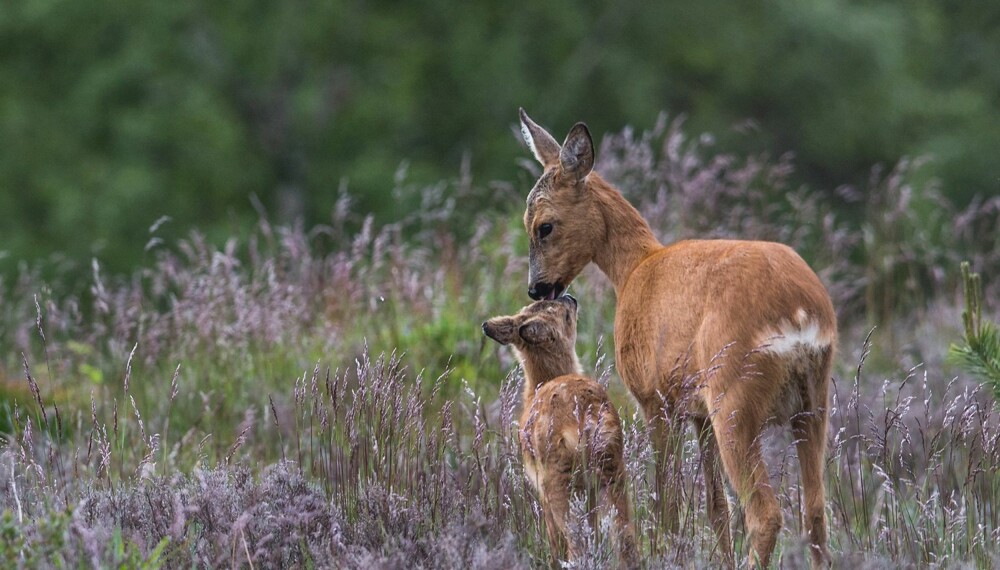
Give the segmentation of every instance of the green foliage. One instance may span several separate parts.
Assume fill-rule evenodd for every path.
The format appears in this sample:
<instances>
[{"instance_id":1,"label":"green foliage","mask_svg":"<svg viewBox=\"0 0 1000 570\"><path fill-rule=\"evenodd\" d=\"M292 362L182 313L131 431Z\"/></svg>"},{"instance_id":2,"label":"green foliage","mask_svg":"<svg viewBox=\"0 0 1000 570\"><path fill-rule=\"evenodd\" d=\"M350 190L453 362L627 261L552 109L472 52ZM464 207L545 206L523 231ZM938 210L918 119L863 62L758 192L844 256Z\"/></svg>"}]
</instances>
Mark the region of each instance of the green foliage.
<instances>
[{"instance_id":1,"label":"green foliage","mask_svg":"<svg viewBox=\"0 0 1000 570\"><path fill-rule=\"evenodd\" d=\"M982 284L979 273L970 273L970 266L968 262L962 262L961 267L964 288L965 308L962 315L965 333L964 343L959 345L953 344L949 350L949 358L968 372L978 378L991 389L996 399L1000 402L1000 333L995 323L983 319L982 314L983 305Z\"/></svg>"},{"instance_id":2,"label":"green foliage","mask_svg":"<svg viewBox=\"0 0 1000 570\"><path fill-rule=\"evenodd\" d=\"M0 519L0 560L5 568L10 568L15 567L24 549L24 540L20 533L20 526L15 519L13 512L9 509L4 511Z\"/></svg>"},{"instance_id":3,"label":"green foliage","mask_svg":"<svg viewBox=\"0 0 1000 570\"><path fill-rule=\"evenodd\" d=\"M77 262L96 255L112 271L133 268L144 254L133 246L149 239L147 229L164 214L174 220L159 231L167 241L200 226L215 240L242 231L253 218L251 194L280 221L326 221L342 182L355 193L361 210L392 220L417 206L385 191L405 160L407 175L421 185L452 175L465 160L476 180L514 180L514 161L525 156L510 133L519 104L559 132L585 118L597 135L629 125L648 126L662 109L688 115L693 130L719 133L724 146L798 154L797 179L822 190L863 180L871 164L893 162L901 155L934 154L945 194L960 202L997 192L1000 167L991 150L1000 147L1000 75L994 62L1000 43L994 29L1000 7L996 2L863 2L819 0L735 4L723 1L638 3L555 2L514 9L499 2L455 3L425 0L400 5L342 0L232 5L197 2L26 0L5 5L0 23L0 140L10 141L0 159L0 271L15 267L18 260L63 252ZM755 126L752 138L729 135L730 127L749 121ZM480 190L477 207L495 204L494 192Z\"/></svg>"},{"instance_id":4,"label":"green foliage","mask_svg":"<svg viewBox=\"0 0 1000 570\"><path fill-rule=\"evenodd\" d=\"M111 542L108 546L111 560L107 566L121 570L137 569L142 570L158 570L163 564L162 557L170 542L169 536L162 538L151 550L148 555L144 555L141 549L134 543L123 538L120 527L115 527L112 534Z\"/></svg>"},{"instance_id":5,"label":"green foliage","mask_svg":"<svg viewBox=\"0 0 1000 570\"><path fill-rule=\"evenodd\" d=\"M65 557L66 553L80 547L74 543L80 538L73 535L72 525L73 521L72 513L53 509L41 516L31 518L32 525L23 525L9 508L0 515L0 560L5 568L61 568L70 567ZM121 529L117 527L113 530L110 543L100 545L98 555L102 557L106 568L154 570L161 568L163 554L170 542L166 536L145 555L136 544L122 537Z\"/></svg>"}]
</instances>

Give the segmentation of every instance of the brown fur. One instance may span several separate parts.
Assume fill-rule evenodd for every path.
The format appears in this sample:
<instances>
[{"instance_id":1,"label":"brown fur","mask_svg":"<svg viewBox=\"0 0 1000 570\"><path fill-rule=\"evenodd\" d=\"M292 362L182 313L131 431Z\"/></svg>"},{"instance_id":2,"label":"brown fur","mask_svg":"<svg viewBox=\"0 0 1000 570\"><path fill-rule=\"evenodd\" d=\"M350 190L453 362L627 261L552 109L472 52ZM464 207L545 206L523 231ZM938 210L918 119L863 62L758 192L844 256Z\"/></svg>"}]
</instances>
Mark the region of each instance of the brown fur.
<instances>
[{"instance_id":1,"label":"brown fur","mask_svg":"<svg viewBox=\"0 0 1000 570\"><path fill-rule=\"evenodd\" d=\"M553 555L558 559L578 560L583 546L576 543L568 532L570 502L573 494L587 492L583 470L589 471L595 478L599 507L591 518L592 528L599 522L598 516L615 509L615 537L623 567L633 567L637 564L634 532L631 526L623 458L623 438L620 420L603 387L593 380L582 375L575 350L576 330L576 301L568 296L557 300L536 302L512 316L495 317L483 324L484 333L502 344L513 346L524 368L525 378L519 436L526 476L538 493L543 510L548 537Z\"/></svg>"},{"instance_id":2,"label":"brown fur","mask_svg":"<svg viewBox=\"0 0 1000 570\"><path fill-rule=\"evenodd\" d=\"M612 281L616 294L615 340L618 371L652 427L662 465L671 462L669 444L684 425L669 418L688 417L698 430L707 484L709 518L718 535L727 563L732 564L727 505L717 464L718 460L745 509L752 561L767 566L783 519L762 458L760 436L766 424L791 424L797 440L804 495L805 526L812 548L814 567L828 564L823 473L827 427L828 386L837 334L836 318L828 292L814 273L795 251L779 243L725 240L690 240L663 246L654 236L647 223L619 192L593 171L594 147L586 125L576 124L562 146L521 111L522 132L545 171L529 195L524 221L529 236L529 294L535 298L558 296L591 261ZM676 504L667 507L676 513Z\"/></svg>"}]
</instances>

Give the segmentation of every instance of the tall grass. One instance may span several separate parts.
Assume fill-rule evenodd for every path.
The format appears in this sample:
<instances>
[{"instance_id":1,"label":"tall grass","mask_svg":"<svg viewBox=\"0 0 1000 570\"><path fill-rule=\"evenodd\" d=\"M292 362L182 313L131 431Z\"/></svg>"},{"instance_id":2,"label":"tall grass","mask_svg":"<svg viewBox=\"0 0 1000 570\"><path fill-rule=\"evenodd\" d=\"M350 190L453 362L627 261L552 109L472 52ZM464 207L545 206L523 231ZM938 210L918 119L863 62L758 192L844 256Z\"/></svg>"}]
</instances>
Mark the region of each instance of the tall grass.
<instances>
[{"instance_id":1,"label":"tall grass","mask_svg":"<svg viewBox=\"0 0 1000 570\"><path fill-rule=\"evenodd\" d=\"M482 192L464 179L420 191L424 208L411 218L383 227L353 213L345 192L326 227L274 226L264 216L251 235L216 246L197 233L177 244L163 244L151 227L148 265L131 276L107 276L95 260L83 286L45 279L28 267L11 282L0 282L0 347L6 442L0 461L0 558L15 566L158 566L515 568L547 565L548 555L538 502L522 476L515 421L520 377L511 354L482 340L480 321L524 305L525 245L518 211L470 217L476 222L450 230ZM969 257L986 276L1000 269L998 249L1000 209L994 199L958 212L938 200L935 187L911 183L913 163L902 163L864 189L841 188L838 194L871 211L858 225L820 194L787 187L792 159L712 155L710 139L688 140L679 123L663 120L648 133L624 132L604 139L599 168L617 181L665 241L698 235L776 239L793 244L822 275L840 310L842 338L833 398L827 475L831 546L838 566L989 566L997 564L1000 422L991 396L943 362L946 347L958 334L955 259ZM663 483L684 497L677 534L665 534L656 513L660 495L648 435L610 362L614 295L604 277L589 269L573 288L581 303L579 352L587 368L607 386L625 418L626 456L641 552L649 567L703 566L719 559L705 513L703 483L694 434L676 443L679 461ZM767 453L786 519L777 557L784 566L799 567L809 560L798 514L800 501L794 444L777 431L768 437ZM586 526L592 566L613 560L611 545ZM746 554L740 512L733 515L736 546Z\"/></svg>"}]
</instances>

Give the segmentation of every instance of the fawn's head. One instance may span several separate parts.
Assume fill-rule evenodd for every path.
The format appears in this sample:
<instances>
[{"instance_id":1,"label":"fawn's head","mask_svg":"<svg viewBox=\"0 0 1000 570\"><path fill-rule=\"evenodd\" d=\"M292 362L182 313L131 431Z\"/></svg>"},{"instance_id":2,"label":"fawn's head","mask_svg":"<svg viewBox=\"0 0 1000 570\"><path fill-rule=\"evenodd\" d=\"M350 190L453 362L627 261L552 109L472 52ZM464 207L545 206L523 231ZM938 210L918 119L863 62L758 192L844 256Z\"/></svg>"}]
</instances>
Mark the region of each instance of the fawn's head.
<instances>
[{"instance_id":1,"label":"fawn's head","mask_svg":"<svg viewBox=\"0 0 1000 570\"><path fill-rule=\"evenodd\" d=\"M578 303L571 295L564 295L554 300L541 300L525 307L515 315L493 317L482 324L484 334L503 345L513 345L527 369L538 370L541 375L554 376L578 372L579 366L575 350ZM534 381L544 381L549 378L541 378Z\"/></svg>"},{"instance_id":2,"label":"fawn's head","mask_svg":"<svg viewBox=\"0 0 1000 570\"><path fill-rule=\"evenodd\" d=\"M597 204L587 186L587 179L593 168L595 156L592 138L585 124L579 122L572 128L561 147L550 134L531 120L521 108L520 115L522 135L535 157L544 166L544 171L529 194L524 219L525 227L530 237L529 252L529 296L533 299L556 299L576 276L595 258L595 244L605 236L605 221Z\"/></svg>"}]
</instances>

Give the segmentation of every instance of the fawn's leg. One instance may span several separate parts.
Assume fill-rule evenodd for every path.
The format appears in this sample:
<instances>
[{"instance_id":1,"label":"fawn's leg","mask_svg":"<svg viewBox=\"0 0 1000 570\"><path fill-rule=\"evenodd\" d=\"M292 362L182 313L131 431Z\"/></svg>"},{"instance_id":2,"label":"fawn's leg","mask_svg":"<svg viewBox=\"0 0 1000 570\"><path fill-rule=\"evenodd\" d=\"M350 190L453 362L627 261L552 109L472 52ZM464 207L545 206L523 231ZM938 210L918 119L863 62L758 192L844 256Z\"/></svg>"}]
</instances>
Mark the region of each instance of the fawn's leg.
<instances>
[{"instance_id":1,"label":"fawn's leg","mask_svg":"<svg viewBox=\"0 0 1000 570\"><path fill-rule=\"evenodd\" d=\"M547 500L542 500L542 507L545 524L546 534L550 549L550 562L549 566L555 570L561 568L561 561L565 559L565 541L554 518L550 507Z\"/></svg>"},{"instance_id":2,"label":"fawn's leg","mask_svg":"<svg viewBox=\"0 0 1000 570\"><path fill-rule=\"evenodd\" d=\"M546 466L546 472L542 482L543 492L545 496L547 514L546 521L550 545L553 550L553 554L562 559L565 547L566 560L573 561L580 555L580 549L568 532L568 525L570 513L570 497L572 478L572 473L569 466Z\"/></svg>"},{"instance_id":3,"label":"fawn's leg","mask_svg":"<svg viewBox=\"0 0 1000 570\"><path fill-rule=\"evenodd\" d=\"M627 484L623 468L609 481L601 488L600 509L600 520L605 518L613 506L615 510L614 521L614 540L619 553L621 568L632 569L638 567L638 554L636 542L635 531L631 521L631 513L627 493Z\"/></svg>"}]
</instances>

